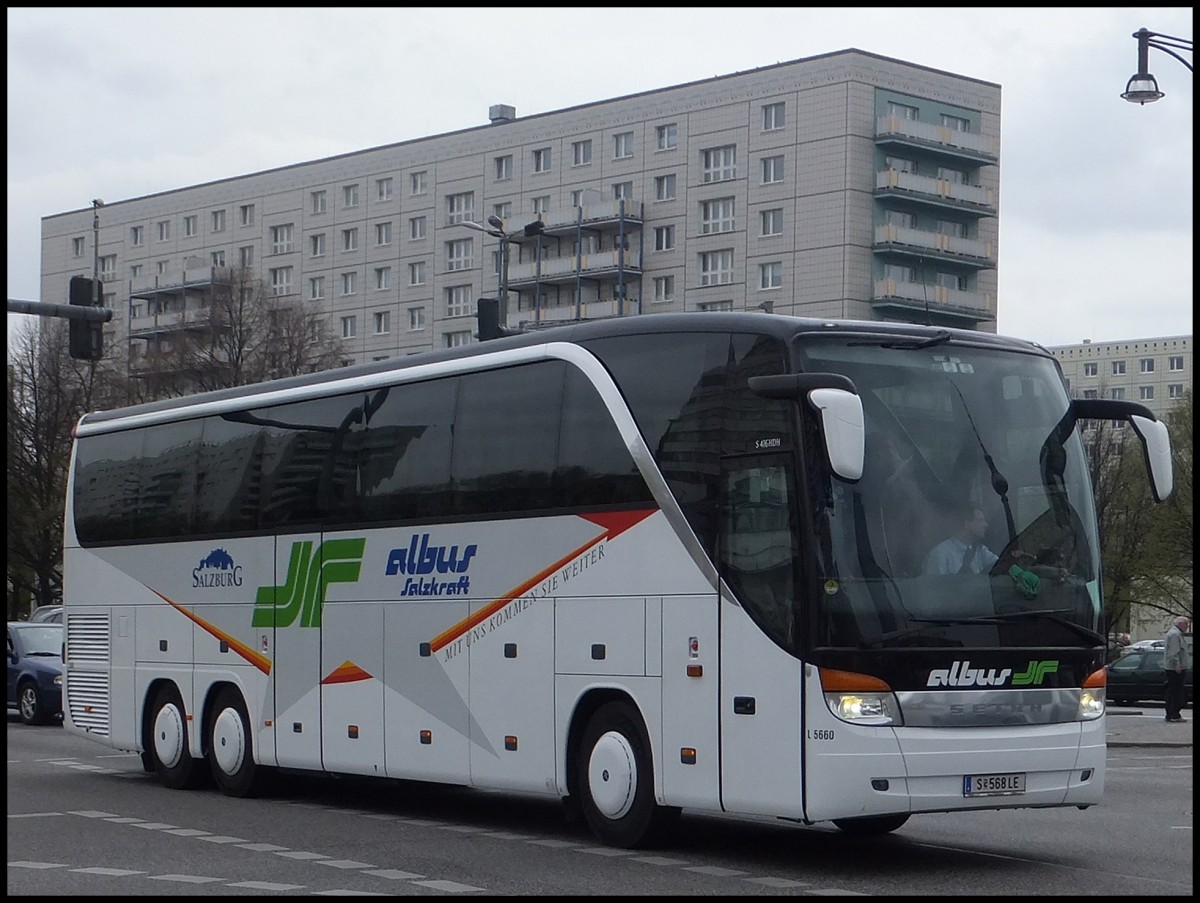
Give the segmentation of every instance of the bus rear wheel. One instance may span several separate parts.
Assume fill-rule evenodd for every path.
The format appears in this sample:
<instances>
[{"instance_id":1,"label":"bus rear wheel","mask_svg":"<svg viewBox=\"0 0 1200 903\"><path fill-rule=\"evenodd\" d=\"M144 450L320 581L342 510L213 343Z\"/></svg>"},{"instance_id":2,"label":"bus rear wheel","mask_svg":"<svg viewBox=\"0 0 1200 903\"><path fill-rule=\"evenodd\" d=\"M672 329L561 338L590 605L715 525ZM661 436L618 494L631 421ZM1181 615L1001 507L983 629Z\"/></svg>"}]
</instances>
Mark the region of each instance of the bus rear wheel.
<instances>
[{"instance_id":1,"label":"bus rear wheel","mask_svg":"<svg viewBox=\"0 0 1200 903\"><path fill-rule=\"evenodd\" d=\"M593 714L581 736L575 759L576 765L575 785L583 816L595 836L608 845L624 848L644 847L658 841L679 816L679 808L658 806L655 799L653 767L645 728L636 709L624 702L610 702L602 706Z\"/></svg>"},{"instance_id":2,"label":"bus rear wheel","mask_svg":"<svg viewBox=\"0 0 1200 903\"><path fill-rule=\"evenodd\" d=\"M878 835L892 832L903 826L909 819L909 812L889 815L840 819L834 819L832 823L844 833L860 836Z\"/></svg>"},{"instance_id":3,"label":"bus rear wheel","mask_svg":"<svg viewBox=\"0 0 1200 903\"><path fill-rule=\"evenodd\" d=\"M154 695L150 711L150 734L143 756L149 759L153 771L169 789L194 789L202 785L204 778L202 762L192 757L188 741L187 718L181 697L174 685L168 684L160 687Z\"/></svg>"},{"instance_id":4,"label":"bus rear wheel","mask_svg":"<svg viewBox=\"0 0 1200 903\"><path fill-rule=\"evenodd\" d=\"M244 798L258 795L264 787L267 769L256 764L253 757L252 734L247 709L239 691L231 687L224 687L217 695L209 722L208 752L212 776L219 789L228 796Z\"/></svg>"}]
</instances>

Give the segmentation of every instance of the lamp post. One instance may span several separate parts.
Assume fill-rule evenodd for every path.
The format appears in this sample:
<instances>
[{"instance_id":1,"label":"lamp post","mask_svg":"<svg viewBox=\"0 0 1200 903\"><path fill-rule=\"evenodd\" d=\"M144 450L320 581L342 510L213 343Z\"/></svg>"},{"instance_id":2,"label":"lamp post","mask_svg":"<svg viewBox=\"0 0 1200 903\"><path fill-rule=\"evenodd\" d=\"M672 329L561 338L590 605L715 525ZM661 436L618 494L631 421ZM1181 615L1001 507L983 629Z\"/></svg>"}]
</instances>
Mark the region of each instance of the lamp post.
<instances>
[{"instance_id":1,"label":"lamp post","mask_svg":"<svg viewBox=\"0 0 1200 903\"><path fill-rule=\"evenodd\" d=\"M101 306L102 298L99 276L99 208L104 206L104 201L98 198L92 200L94 214L93 219L94 257L93 276L93 302L94 306Z\"/></svg>"},{"instance_id":2,"label":"lamp post","mask_svg":"<svg viewBox=\"0 0 1200 903\"><path fill-rule=\"evenodd\" d=\"M488 217L488 226L468 220L458 221L458 225L498 238L500 242L499 305L499 317L501 324L507 323L507 301L510 253L509 245L523 238L537 236L539 240L544 226L540 220L525 225L521 232L510 232L505 229L504 219L494 214Z\"/></svg>"},{"instance_id":3,"label":"lamp post","mask_svg":"<svg viewBox=\"0 0 1200 903\"><path fill-rule=\"evenodd\" d=\"M1125 91L1120 96L1130 102L1142 105L1159 100L1166 95L1158 89L1156 78L1148 71L1148 51L1152 46L1179 60L1190 72L1194 67L1175 50L1181 50L1189 53L1193 51L1193 41L1150 31L1143 27L1131 35L1138 41L1138 70L1129 80Z\"/></svg>"}]
</instances>

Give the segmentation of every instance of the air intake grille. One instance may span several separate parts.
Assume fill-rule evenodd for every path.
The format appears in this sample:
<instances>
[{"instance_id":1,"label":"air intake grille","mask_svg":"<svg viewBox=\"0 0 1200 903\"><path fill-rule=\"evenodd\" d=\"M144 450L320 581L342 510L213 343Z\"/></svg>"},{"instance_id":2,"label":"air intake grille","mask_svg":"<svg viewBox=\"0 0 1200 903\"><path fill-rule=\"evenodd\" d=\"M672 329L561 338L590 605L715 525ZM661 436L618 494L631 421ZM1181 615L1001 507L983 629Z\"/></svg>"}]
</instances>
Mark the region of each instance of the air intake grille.
<instances>
[{"instance_id":1,"label":"air intake grille","mask_svg":"<svg viewBox=\"0 0 1200 903\"><path fill-rule=\"evenodd\" d=\"M108 672L93 672L74 670L68 670L66 678L66 690L67 706L71 720L76 728L107 737L110 731L109 682Z\"/></svg>"},{"instance_id":2,"label":"air intake grille","mask_svg":"<svg viewBox=\"0 0 1200 903\"><path fill-rule=\"evenodd\" d=\"M68 613L66 617L66 644L65 707L75 727L101 736L109 736L111 720L109 670L111 650L110 620L107 614ZM98 665L103 666L103 670L92 670Z\"/></svg>"},{"instance_id":3,"label":"air intake grille","mask_svg":"<svg viewBox=\"0 0 1200 903\"><path fill-rule=\"evenodd\" d=\"M72 614L66 618L66 656L68 662L94 662L108 664L110 660L110 620L106 614Z\"/></svg>"}]
</instances>

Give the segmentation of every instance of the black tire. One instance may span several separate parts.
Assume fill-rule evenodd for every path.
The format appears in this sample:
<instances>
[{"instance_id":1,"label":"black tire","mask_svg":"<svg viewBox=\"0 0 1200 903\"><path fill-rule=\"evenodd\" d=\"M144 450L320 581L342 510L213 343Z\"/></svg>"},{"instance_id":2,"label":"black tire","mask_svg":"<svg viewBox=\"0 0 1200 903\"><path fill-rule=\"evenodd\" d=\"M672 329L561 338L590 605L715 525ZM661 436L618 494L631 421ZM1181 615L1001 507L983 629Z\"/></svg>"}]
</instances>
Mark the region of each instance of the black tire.
<instances>
[{"instance_id":1,"label":"black tire","mask_svg":"<svg viewBox=\"0 0 1200 903\"><path fill-rule=\"evenodd\" d=\"M881 816L861 817L833 820L833 824L844 833L860 836L873 836L892 832L903 826L909 819L910 815L906 813Z\"/></svg>"},{"instance_id":2,"label":"black tire","mask_svg":"<svg viewBox=\"0 0 1200 903\"><path fill-rule=\"evenodd\" d=\"M228 796L241 798L258 797L266 788L271 770L254 762L253 736L246 706L239 691L232 687L225 687L218 692L208 722L208 754L212 776L218 788Z\"/></svg>"},{"instance_id":3,"label":"black tire","mask_svg":"<svg viewBox=\"0 0 1200 903\"><path fill-rule=\"evenodd\" d=\"M203 761L193 757L189 748L186 711L179 692L172 683L160 687L153 696L146 723L145 755L149 758L153 769L165 786L172 789L195 789L204 783Z\"/></svg>"},{"instance_id":4,"label":"black tire","mask_svg":"<svg viewBox=\"0 0 1200 903\"><path fill-rule=\"evenodd\" d=\"M575 783L572 803L575 798L590 829L601 842L618 848L638 848L648 846L660 840L679 817L679 808L659 806L655 801L653 768L649 743L643 723L636 709L624 702L610 702L602 706L594 713L581 735L575 758Z\"/></svg>"},{"instance_id":5,"label":"black tire","mask_svg":"<svg viewBox=\"0 0 1200 903\"><path fill-rule=\"evenodd\" d=\"M20 717L23 723L27 725L38 725L46 723L50 720L40 693L35 682L27 679L19 685L17 692L17 698Z\"/></svg>"}]
</instances>

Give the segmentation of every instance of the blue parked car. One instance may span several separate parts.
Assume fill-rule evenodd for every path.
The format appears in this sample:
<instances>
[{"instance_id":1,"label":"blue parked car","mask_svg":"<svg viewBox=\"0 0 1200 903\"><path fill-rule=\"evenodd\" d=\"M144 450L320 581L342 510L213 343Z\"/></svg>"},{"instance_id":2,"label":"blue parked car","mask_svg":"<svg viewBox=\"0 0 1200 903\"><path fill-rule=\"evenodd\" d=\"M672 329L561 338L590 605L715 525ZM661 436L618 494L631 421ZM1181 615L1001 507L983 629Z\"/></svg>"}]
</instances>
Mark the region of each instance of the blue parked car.
<instances>
[{"instance_id":1,"label":"blue parked car","mask_svg":"<svg viewBox=\"0 0 1200 903\"><path fill-rule=\"evenodd\" d=\"M16 708L24 724L43 724L62 719L62 661L63 625L53 623L7 622L7 700L9 709Z\"/></svg>"}]
</instances>

